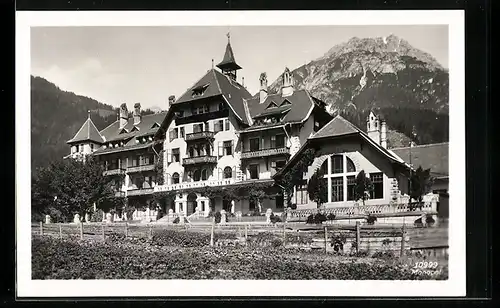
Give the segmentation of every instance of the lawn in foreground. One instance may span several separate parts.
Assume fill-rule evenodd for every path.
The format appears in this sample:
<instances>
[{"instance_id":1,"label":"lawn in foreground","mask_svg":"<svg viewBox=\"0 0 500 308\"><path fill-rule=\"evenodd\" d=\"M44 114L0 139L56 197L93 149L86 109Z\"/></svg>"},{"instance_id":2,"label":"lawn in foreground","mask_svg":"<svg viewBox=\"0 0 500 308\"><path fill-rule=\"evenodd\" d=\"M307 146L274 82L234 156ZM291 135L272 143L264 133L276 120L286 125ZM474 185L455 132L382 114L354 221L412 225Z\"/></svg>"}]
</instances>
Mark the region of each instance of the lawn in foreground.
<instances>
[{"instance_id":1,"label":"lawn in foreground","mask_svg":"<svg viewBox=\"0 0 500 308\"><path fill-rule=\"evenodd\" d=\"M427 279L447 279L447 268L443 269L436 275L431 276L412 272L410 264L403 264L398 261L373 258L361 258L331 255L320 252L305 252L279 247L256 247L252 246L228 247L213 247L205 246L193 247L173 246L171 242L160 246L156 241L125 239L104 242L94 241L81 241L61 240L49 237L34 237L32 241L32 279L219 279L266 280L275 279L298 280L324 279L333 280L404 280Z\"/></svg>"}]
</instances>

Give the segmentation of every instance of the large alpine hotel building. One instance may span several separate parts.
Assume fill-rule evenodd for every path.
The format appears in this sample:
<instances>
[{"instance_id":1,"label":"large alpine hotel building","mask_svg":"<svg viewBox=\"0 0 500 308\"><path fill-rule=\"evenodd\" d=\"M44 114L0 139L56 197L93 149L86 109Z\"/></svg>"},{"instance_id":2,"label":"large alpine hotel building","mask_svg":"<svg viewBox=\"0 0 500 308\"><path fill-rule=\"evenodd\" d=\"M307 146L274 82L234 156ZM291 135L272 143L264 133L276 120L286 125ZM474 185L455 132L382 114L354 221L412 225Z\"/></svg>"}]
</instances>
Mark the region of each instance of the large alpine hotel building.
<instances>
[{"instance_id":1,"label":"large alpine hotel building","mask_svg":"<svg viewBox=\"0 0 500 308\"><path fill-rule=\"evenodd\" d=\"M268 93L266 73L260 75L260 92L253 97L237 79L237 73L241 68L236 61L229 41L222 62L209 70L187 91L176 100L174 96L169 97L168 111L141 117L141 105L136 103L130 119L126 105L122 103L117 121L99 132L89 117L74 137L67 142L71 147L71 157L76 158L89 154L96 155L105 167L105 174L125 174L124 183L116 183L117 195L126 196L129 204L151 207L154 193L174 192L176 196L160 204L164 212L205 215L212 211L224 210L233 213L245 213L270 209L274 212L282 212L285 206L282 190L274 182L274 177L293 164L301 152L311 147L319 148L319 153L305 174L303 183L295 188L292 201L299 208L316 208L315 203L308 199L306 188L307 179L319 168L323 168L328 187L327 207L355 206L353 189L355 175L362 170L370 177L375 188L366 204L385 204L407 202L409 166L430 168L435 180L434 193L440 195L441 202L447 209L448 187L448 143L393 149L387 149L387 128L384 120L372 112L367 120L367 134L340 116L333 118L326 112L325 103L314 97L306 90L294 89L293 76L287 68L282 75L282 87L278 93ZM258 183L268 183L267 197L258 203L243 195L237 200L230 200L221 196L209 198L195 189L207 186L254 185ZM162 184L157 181L157 162L163 163Z\"/></svg>"}]
</instances>

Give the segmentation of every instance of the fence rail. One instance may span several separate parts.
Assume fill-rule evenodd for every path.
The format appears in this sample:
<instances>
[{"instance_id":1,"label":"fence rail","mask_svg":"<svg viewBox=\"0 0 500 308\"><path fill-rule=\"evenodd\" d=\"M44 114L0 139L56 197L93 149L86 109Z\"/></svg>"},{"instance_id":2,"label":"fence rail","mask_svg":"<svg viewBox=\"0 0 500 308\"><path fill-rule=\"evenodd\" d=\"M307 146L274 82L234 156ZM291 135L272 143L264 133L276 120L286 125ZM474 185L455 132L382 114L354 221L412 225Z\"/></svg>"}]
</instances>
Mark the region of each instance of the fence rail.
<instances>
[{"instance_id":1,"label":"fence rail","mask_svg":"<svg viewBox=\"0 0 500 308\"><path fill-rule=\"evenodd\" d=\"M419 228L409 225L384 224L372 225L362 225L358 222L354 225L314 225L310 226L299 223L281 223L262 225L242 223L199 225L183 224L171 225L151 223L145 224L130 224L126 222L120 223L76 223L64 224L60 223L42 224L32 224L32 235L57 237L63 239L79 240L90 239L106 241L115 239L114 235L120 235L126 238L152 238L154 234L163 230L171 230L199 232L211 235L210 245L218 245L228 240L226 236L219 240L218 236L225 234L231 234L245 245L262 234L268 234L274 238L280 240L285 247L294 247L308 249L319 249L329 253L341 246L342 251L354 251L358 253L362 251L392 251L402 255L418 246L423 247L429 247L425 243L425 228ZM447 228L433 233L430 237L433 245L440 247L447 244ZM411 241L410 237L415 237L416 244ZM445 236L446 241L442 242Z\"/></svg>"}]
</instances>

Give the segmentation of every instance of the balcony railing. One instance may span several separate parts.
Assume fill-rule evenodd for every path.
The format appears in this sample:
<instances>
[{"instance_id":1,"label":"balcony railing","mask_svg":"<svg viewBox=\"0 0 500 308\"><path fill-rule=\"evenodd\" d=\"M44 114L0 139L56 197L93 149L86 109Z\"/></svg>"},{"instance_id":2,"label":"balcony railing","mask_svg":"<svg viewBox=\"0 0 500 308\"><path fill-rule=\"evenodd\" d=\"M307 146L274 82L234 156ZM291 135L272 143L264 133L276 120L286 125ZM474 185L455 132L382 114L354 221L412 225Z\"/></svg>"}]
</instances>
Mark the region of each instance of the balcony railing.
<instances>
[{"instance_id":1,"label":"balcony railing","mask_svg":"<svg viewBox=\"0 0 500 308\"><path fill-rule=\"evenodd\" d=\"M144 165L129 167L127 169L127 173L142 172L147 171L151 171L155 169L155 165L154 164L150 164L148 165Z\"/></svg>"},{"instance_id":2,"label":"balcony railing","mask_svg":"<svg viewBox=\"0 0 500 308\"><path fill-rule=\"evenodd\" d=\"M123 168L117 168L119 169L115 169L105 170L103 173L104 176L116 175L123 174L125 173L125 169Z\"/></svg>"},{"instance_id":3,"label":"balcony railing","mask_svg":"<svg viewBox=\"0 0 500 308\"><path fill-rule=\"evenodd\" d=\"M289 154L289 148L285 147L281 147L277 148L270 148L266 149L250 150L242 152L241 157L241 159L245 159L259 157L273 156L276 155Z\"/></svg>"},{"instance_id":4,"label":"balcony railing","mask_svg":"<svg viewBox=\"0 0 500 308\"><path fill-rule=\"evenodd\" d=\"M125 192L123 191L116 191L114 195L116 197L125 197Z\"/></svg>"},{"instance_id":5,"label":"balcony railing","mask_svg":"<svg viewBox=\"0 0 500 308\"><path fill-rule=\"evenodd\" d=\"M171 191L202 187L209 186L219 186L230 185L239 181L234 178L227 178L229 179L215 180L210 180L191 182L185 182L174 184L163 185L159 185L155 186L154 191L156 192Z\"/></svg>"},{"instance_id":6,"label":"balcony railing","mask_svg":"<svg viewBox=\"0 0 500 308\"><path fill-rule=\"evenodd\" d=\"M193 115L181 117L177 117L175 121L177 125L181 125L190 123L199 122L203 122L203 123L209 120L211 120L219 118L224 118L228 117L229 113L229 110L225 110L213 111L211 112Z\"/></svg>"},{"instance_id":7,"label":"balcony railing","mask_svg":"<svg viewBox=\"0 0 500 308\"><path fill-rule=\"evenodd\" d=\"M128 196L147 195L154 193L154 188L139 188L141 189L136 189L128 190L127 193Z\"/></svg>"},{"instance_id":8,"label":"balcony railing","mask_svg":"<svg viewBox=\"0 0 500 308\"><path fill-rule=\"evenodd\" d=\"M186 134L185 139L187 141L202 139L209 139L214 138L215 133L210 131L200 131L202 132L197 132Z\"/></svg>"},{"instance_id":9,"label":"balcony railing","mask_svg":"<svg viewBox=\"0 0 500 308\"><path fill-rule=\"evenodd\" d=\"M215 156L197 156L199 157L195 157L185 158L183 160L183 164L184 166L189 165L202 164L217 163L217 157Z\"/></svg>"}]
</instances>

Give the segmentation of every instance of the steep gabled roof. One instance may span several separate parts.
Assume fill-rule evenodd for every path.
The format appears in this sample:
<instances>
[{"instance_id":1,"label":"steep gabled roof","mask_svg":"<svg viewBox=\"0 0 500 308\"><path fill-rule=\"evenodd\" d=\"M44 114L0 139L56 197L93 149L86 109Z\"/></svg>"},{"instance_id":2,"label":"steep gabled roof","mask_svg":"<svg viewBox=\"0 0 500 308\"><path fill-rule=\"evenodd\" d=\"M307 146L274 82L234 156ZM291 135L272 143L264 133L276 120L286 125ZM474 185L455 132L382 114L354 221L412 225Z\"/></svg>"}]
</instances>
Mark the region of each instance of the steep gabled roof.
<instances>
[{"instance_id":1,"label":"steep gabled roof","mask_svg":"<svg viewBox=\"0 0 500 308\"><path fill-rule=\"evenodd\" d=\"M92 141L100 144L104 142L103 136L102 136L89 116L87 120L85 122L80 129L71 140L67 141L68 144L79 142L88 141Z\"/></svg>"},{"instance_id":2,"label":"steep gabled roof","mask_svg":"<svg viewBox=\"0 0 500 308\"><path fill-rule=\"evenodd\" d=\"M320 101L313 98L307 90L295 90L292 95L282 97L281 93L273 94L268 95L261 104L258 95L252 98L247 100L249 116L253 119L260 117L264 115L269 115L274 113L279 114L287 112L281 124L296 123L300 123L306 121L315 106L319 106ZM267 109L269 105L274 102L277 107Z\"/></svg>"},{"instance_id":3,"label":"steep gabled roof","mask_svg":"<svg viewBox=\"0 0 500 308\"><path fill-rule=\"evenodd\" d=\"M132 117L128 119L128 121L124 128L129 132L120 134L121 130L119 130L119 121L116 121L101 131L101 135L105 138L105 142L109 142L129 139L134 137L146 135L152 135L160 128L156 127L152 127L154 123L161 123L164 119L167 113L165 110L164 112L156 113L155 114L143 115L140 123L135 125ZM134 126L139 129L133 130Z\"/></svg>"},{"instance_id":4,"label":"steep gabled roof","mask_svg":"<svg viewBox=\"0 0 500 308\"><path fill-rule=\"evenodd\" d=\"M214 69L211 69L179 98L173 105L191 102L210 97L221 96L223 97L235 114L243 123L247 123L243 103L243 99L247 99L251 98L251 94L240 84L230 79L220 72ZM193 90L197 89L206 86L203 94L193 97Z\"/></svg>"},{"instance_id":5,"label":"steep gabled roof","mask_svg":"<svg viewBox=\"0 0 500 308\"><path fill-rule=\"evenodd\" d=\"M410 148L410 147L395 148L390 150L406 162L417 168L420 166L424 169L431 169L431 175L438 177L447 177L449 174L449 142L440 143L414 146Z\"/></svg>"},{"instance_id":6,"label":"steep gabled roof","mask_svg":"<svg viewBox=\"0 0 500 308\"><path fill-rule=\"evenodd\" d=\"M328 123L322 128L309 138L312 139L316 139L320 138L337 136L358 133L360 130L347 120L340 116L336 116L335 118Z\"/></svg>"}]
</instances>

